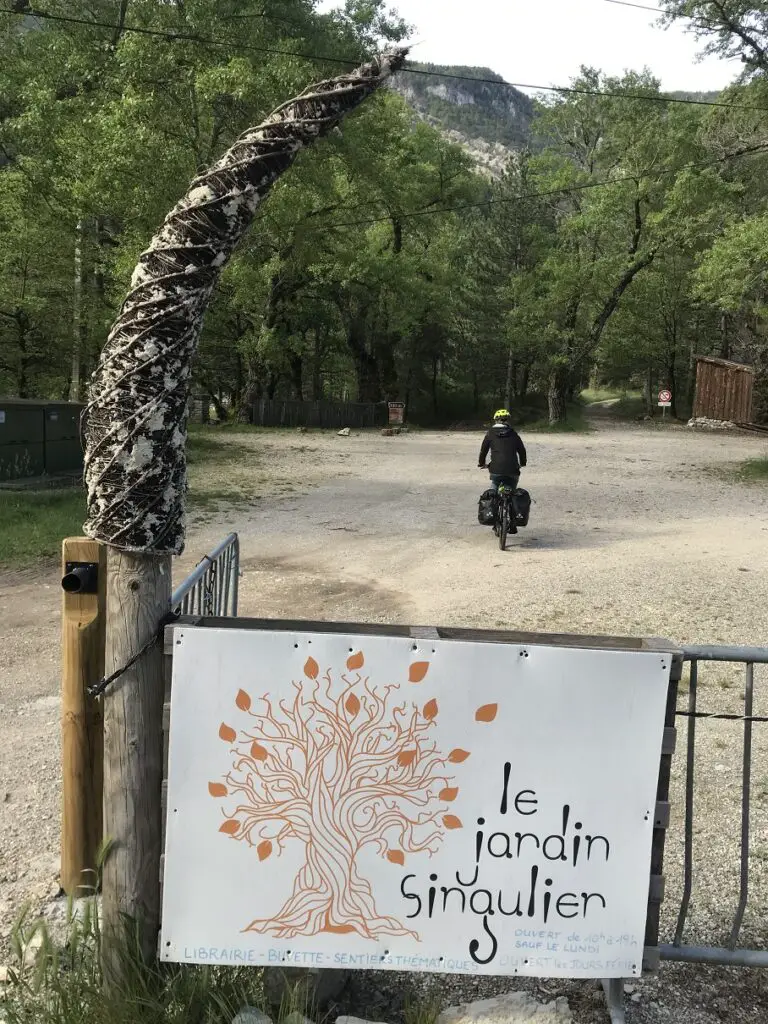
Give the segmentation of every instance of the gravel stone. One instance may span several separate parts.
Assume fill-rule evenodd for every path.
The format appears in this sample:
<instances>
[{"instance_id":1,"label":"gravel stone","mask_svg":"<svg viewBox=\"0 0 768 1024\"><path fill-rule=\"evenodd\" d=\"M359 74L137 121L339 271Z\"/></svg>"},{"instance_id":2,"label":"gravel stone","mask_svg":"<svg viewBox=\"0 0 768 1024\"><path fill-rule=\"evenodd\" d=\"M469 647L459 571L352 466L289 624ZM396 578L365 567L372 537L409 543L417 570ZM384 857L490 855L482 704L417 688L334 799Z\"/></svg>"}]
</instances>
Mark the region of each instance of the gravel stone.
<instances>
[{"instance_id":1,"label":"gravel stone","mask_svg":"<svg viewBox=\"0 0 768 1024\"><path fill-rule=\"evenodd\" d=\"M458 1006L450 1007L441 1013L437 1019L437 1024L570 1024L573 1019L566 1000L559 999L551 1003L542 1003L526 992L520 991L505 994L497 997Z\"/></svg>"}]
</instances>

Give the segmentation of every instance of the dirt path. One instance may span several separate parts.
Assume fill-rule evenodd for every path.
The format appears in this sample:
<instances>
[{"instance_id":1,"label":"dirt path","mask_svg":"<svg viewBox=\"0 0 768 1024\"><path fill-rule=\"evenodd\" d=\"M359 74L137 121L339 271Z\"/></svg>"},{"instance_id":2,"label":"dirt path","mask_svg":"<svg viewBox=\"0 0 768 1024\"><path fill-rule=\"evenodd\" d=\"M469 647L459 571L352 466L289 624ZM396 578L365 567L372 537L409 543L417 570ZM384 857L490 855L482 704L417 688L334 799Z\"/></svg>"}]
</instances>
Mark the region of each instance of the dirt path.
<instances>
[{"instance_id":1,"label":"dirt path","mask_svg":"<svg viewBox=\"0 0 768 1024\"><path fill-rule=\"evenodd\" d=\"M236 435L236 444L252 446L265 491L281 495L194 518L187 553L176 569L178 578L227 531L238 530L242 544L241 613L272 617L395 622L662 636L681 642L768 643L768 534L764 488L736 484L722 475L745 459L765 454L765 443L753 438L625 428L601 424L591 435L536 435L528 438L530 467L522 479L535 498L530 527L501 554L490 531L476 524L476 500L487 479L475 468L479 437L465 434L412 434L400 437L315 435ZM0 943L24 900L41 901L57 892L59 813L58 637L59 575L52 571L6 574L0 585ZM721 787L712 790L713 806L737 797L739 748L732 728L711 728L702 757ZM722 874L694 908L702 913L700 928L728 910L719 889L732 881L735 846L719 831L710 838L719 845ZM727 673L711 677L712 700L738 707L739 682ZM768 750L762 732L755 739L755 780L768 795ZM755 810L755 836L768 840L765 804ZM708 998L706 1015L686 1018L703 1024L720 1019ZM646 1014L642 1006L632 1009L634 1022L670 1019ZM768 879L757 874L759 908L765 905ZM747 918L747 929L765 932L759 916ZM680 861L680 843L671 843L672 862ZM753 868L766 867L762 851Z\"/></svg>"}]
</instances>

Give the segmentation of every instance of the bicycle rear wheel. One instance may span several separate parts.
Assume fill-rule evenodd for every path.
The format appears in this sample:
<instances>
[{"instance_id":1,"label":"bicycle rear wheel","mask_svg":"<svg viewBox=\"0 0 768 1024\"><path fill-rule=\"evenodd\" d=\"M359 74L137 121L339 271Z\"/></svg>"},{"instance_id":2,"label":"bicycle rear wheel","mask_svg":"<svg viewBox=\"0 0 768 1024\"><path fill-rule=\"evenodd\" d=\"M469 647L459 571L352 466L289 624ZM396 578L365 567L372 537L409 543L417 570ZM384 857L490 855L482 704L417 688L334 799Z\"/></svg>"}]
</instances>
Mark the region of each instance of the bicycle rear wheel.
<instances>
[{"instance_id":1,"label":"bicycle rear wheel","mask_svg":"<svg viewBox=\"0 0 768 1024\"><path fill-rule=\"evenodd\" d=\"M509 518L509 505L508 500L505 496L500 503L499 533L498 533L500 550L504 551L506 546Z\"/></svg>"}]
</instances>

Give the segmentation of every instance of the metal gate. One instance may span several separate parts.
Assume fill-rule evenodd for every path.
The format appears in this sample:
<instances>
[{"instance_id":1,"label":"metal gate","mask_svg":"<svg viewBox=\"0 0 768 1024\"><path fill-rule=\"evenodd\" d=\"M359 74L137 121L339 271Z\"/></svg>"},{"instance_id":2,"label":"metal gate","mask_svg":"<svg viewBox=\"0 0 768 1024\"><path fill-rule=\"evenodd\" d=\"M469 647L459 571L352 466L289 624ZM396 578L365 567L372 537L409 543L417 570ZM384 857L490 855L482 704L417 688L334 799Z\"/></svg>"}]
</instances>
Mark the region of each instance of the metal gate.
<instances>
[{"instance_id":1,"label":"metal gate","mask_svg":"<svg viewBox=\"0 0 768 1024\"><path fill-rule=\"evenodd\" d=\"M755 685L755 665L768 664L768 648L713 646L685 647L684 658L690 668L687 708L676 712L678 716L687 718L687 738L684 775L685 796L683 886L672 942L660 945L661 958L667 960L736 966L768 966L768 949L753 949L741 947L740 938L750 895L750 853L752 794L752 744L754 723L768 723L768 716L755 716L754 711ZM684 941L694 889L694 864L697 791L696 778L697 722L704 719L742 723L741 794L739 848L739 875L738 890L734 894L735 909L727 935L720 941L713 935L710 944L689 944ZM744 665L743 713L700 711L700 665L705 662Z\"/></svg>"},{"instance_id":2,"label":"metal gate","mask_svg":"<svg viewBox=\"0 0 768 1024\"><path fill-rule=\"evenodd\" d=\"M231 533L200 561L192 572L173 593L171 599L171 611L181 615L192 615L226 617L237 616L238 606L239 564L239 539L237 533Z\"/></svg>"}]
</instances>

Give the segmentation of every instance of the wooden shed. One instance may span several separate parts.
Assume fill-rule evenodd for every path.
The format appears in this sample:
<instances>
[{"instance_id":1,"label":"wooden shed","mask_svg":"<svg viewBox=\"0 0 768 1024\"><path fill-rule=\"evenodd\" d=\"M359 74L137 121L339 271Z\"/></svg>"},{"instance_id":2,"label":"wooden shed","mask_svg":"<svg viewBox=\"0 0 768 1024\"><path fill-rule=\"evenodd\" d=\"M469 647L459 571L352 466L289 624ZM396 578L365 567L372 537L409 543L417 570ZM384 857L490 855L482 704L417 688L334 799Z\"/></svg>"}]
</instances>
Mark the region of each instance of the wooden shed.
<instances>
[{"instance_id":1,"label":"wooden shed","mask_svg":"<svg viewBox=\"0 0 768 1024\"><path fill-rule=\"evenodd\" d=\"M698 356L696 360L696 379L695 394L692 414L694 419L705 418L717 421L724 421L736 423L750 423L752 416L752 397L755 372L752 367L717 358Z\"/></svg>"}]
</instances>

